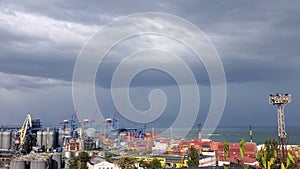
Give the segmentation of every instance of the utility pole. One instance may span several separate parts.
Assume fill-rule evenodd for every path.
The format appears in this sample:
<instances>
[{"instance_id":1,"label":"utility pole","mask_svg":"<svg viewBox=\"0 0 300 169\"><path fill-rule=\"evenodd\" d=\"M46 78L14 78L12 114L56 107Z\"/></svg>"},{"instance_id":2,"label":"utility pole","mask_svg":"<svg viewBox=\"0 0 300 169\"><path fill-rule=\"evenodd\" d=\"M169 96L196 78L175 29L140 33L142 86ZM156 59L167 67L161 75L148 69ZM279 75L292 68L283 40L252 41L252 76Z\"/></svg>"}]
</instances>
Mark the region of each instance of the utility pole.
<instances>
[{"instance_id":1,"label":"utility pole","mask_svg":"<svg viewBox=\"0 0 300 169\"><path fill-rule=\"evenodd\" d=\"M249 126L250 142L252 143L252 138L253 140L252 135L253 135L252 130L252 125Z\"/></svg>"},{"instance_id":2,"label":"utility pole","mask_svg":"<svg viewBox=\"0 0 300 169\"><path fill-rule=\"evenodd\" d=\"M198 125L198 137L199 141L201 148L200 146L199 154L202 154L202 127L200 122Z\"/></svg>"},{"instance_id":3,"label":"utility pole","mask_svg":"<svg viewBox=\"0 0 300 169\"><path fill-rule=\"evenodd\" d=\"M201 131L202 127L201 128L201 123L199 123L198 126L198 138L200 142L202 139L202 135Z\"/></svg>"}]
</instances>

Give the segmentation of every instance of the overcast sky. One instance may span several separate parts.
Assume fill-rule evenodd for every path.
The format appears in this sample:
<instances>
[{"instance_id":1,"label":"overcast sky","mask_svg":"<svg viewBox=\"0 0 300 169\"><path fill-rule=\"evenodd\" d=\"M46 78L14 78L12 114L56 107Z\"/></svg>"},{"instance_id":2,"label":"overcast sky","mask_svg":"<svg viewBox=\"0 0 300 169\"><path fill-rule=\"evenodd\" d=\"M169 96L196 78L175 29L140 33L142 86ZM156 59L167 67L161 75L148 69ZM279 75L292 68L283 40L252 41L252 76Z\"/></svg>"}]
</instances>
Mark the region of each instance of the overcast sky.
<instances>
[{"instance_id":1,"label":"overcast sky","mask_svg":"<svg viewBox=\"0 0 300 169\"><path fill-rule=\"evenodd\" d=\"M96 1L38 1L34 0L28 1L0 0L0 124L21 124L28 112L35 118L40 117L45 124L56 124L61 120L70 118L74 110L72 95L72 84L73 70L80 51L89 39L103 26L122 17L135 13L148 12L160 12L172 14L185 19L193 24L203 32L216 48L224 67L227 81L227 100L223 116L220 125L225 126L277 126L276 108L268 103L268 95L275 93L291 93L293 102L285 108L287 126L299 126L300 80L300 50L299 46L300 36L300 2L296 1L285 2L281 1L200 1L196 0L172 1ZM108 54L98 70L96 81L96 95L101 113L106 117L110 116L114 109L110 91L110 84L114 70L122 58L121 54L129 54L150 44L159 44L182 56L183 60L190 66L196 78L201 95L200 108L197 123L205 120L210 104L210 82L205 68L201 62L196 60L192 53L173 40L165 37L149 36L144 35L130 39L119 44ZM173 78L161 71L149 70L140 74L132 81L130 91L131 100L137 109L144 110L149 108L148 96L150 91L157 88L161 89L165 92L168 102L165 111L160 118L149 124L153 126L167 126L177 117L180 100L179 90ZM155 62L172 65L172 61L165 60L160 57L152 57ZM120 121L121 125L135 125L121 116ZM96 105L91 110L90 115L96 109Z\"/></svg>"}]
</instances>

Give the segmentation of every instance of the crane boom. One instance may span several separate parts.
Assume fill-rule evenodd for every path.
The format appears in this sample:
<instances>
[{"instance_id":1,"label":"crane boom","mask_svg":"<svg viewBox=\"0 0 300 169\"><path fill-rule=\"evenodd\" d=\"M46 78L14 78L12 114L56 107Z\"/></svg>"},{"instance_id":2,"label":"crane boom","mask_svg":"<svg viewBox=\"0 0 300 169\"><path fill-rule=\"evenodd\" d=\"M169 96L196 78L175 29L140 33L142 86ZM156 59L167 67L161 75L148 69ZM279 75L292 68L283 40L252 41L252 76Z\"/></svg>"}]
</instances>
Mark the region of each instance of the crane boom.
<instances>
[{"instance_id":1,"label":"crane boom","mask_svg":"<svg viewBox=\"0 0 300 169\"><path fill-rule=\"evenodd\" d=\"M22 150L25 142L26 134L26 133L29 127L32 127L32 123L30 114L27 114L27 115L20 130L19 129L20 138L19 136L20 140L20 145L19 150L23 151Z\"/></svg>"}]
</instances>

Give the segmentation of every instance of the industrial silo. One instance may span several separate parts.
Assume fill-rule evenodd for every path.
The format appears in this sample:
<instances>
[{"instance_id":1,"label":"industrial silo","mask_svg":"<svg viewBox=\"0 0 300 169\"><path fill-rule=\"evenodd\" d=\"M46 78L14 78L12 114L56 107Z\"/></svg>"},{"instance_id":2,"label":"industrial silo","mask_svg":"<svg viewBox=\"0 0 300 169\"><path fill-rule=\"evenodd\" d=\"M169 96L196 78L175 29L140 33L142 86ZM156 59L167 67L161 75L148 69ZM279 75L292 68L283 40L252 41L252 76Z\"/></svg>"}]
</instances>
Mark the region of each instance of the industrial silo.
<instances>
[{"instance_id":1,"label":"industrial silo","mask_svg":"<svg viewBox=\"0 0 300 169\"><path fill-rule=\"evenodd\" d=\"M63 145L65 135L64 130L59 130L58 143L61 148Z\"/></svg>"},{"instance_id":2,"label":"industrial silo","mask_svg":"<svg viewBox=\"0 0 300 169\"><path fill-rule=\"evenodd\" d=\"M25 169L26 168L25 163L26 162L22 159L15 159L11 161L10 164L10 169Z\"/></svg>"},{"instance_id":3,"label":"industrial silo","mask_svg":"<svg viewBox=\"0 0 300 169\"><path fill-rule=\"evenodd\" d=\"M13 147L15 143L17 138L18 132L17 130L13 130L11 133L11 147Z\"/></svg>"},{"instance_id":4,"label":"industrial silo","mask_svg":"<svg viewBox=\"0 0 300 169\"><path fill-rule=\"evenodd\" d=\"M4 131L2 134L2 149L9 149L10 148L11 138L11 132L9 131Z\"/></svg>"},{"instance_id":5,"label":"industrial silo","mask_svg":"<svg viewBox=\"0 0 300 169\"><path fill-rule=\"evenodd\" d=\"M47 169L48 165L46 160L41 158L42 159L36 159L31 161L30 165L30 169Z\"/></svg>"},{"instance_id":6,"label":"industrial silo","mask_svg":"<svg viewBox=\"0 0 300 169\"><path fill-rule=\"evenodd\" d=\"M38 131L37 134L37 146L41 148L43 144L42 145L43 141L43 132L42 131Z\"/></svg>"},{"instance_id":7,"label":"industrial silo","mask_svg":"<svg viewBox=\"0 0 300 169\"><path fill-rule=\"evenodd\" d=\"M53 146L54 134L54 133L52 130L48 132L48 142L47 146L46 146L48 150Z\"/></svg>"},{"instance_id":8,"label":"industrial silo","mask_svg":"<svg viewBox=\"0 0 300 169\"><path fill-rule=\"evenodd\" d=\"M51 168L54 169L61 169L62 157L61 153L55 153L52 155Z\"/></svg>"},{"instance_id":9,"label":"industrial silo","mask_svg":"<svg viewBox=\"0 0 300 169\"><path fill-rule=\"evenodd\" d=\"M58 147L58 137L59 135L58 130L53 130L54 135L53 136L53 147L56 148Z\"/></svg>"},{"instance_id":10,"label":"industrial silo","mask_svg":"<svg viewBox=\"0 0 300 169\"><path fill-rule=\"evenodd\" d=\"M46 148L48 136L48 132L47 131L43 131L42 134L42 146L46 146L44 147Z\"/></svg>"},{"instance_id":11,"label":"industrial silo","mask_svg":"<svg viewBox=\"0 0 300 169\"><path fill-rule=\"evenodd\" d=\"M2 149L2 136L3 132L1 130L0 132L0 149Z\"/></svg>"},{"instance_id":12,"label":"industrial silo","mask_svg":"<svg viewBox=\"0 0 300 169\"><path fill-rule=\"evenodd\" d=\"M48 156L44 158L45 161L47 165L47 169L52 169L52 160L51 156L47 155Z\"/></svg>"}]
</instances>

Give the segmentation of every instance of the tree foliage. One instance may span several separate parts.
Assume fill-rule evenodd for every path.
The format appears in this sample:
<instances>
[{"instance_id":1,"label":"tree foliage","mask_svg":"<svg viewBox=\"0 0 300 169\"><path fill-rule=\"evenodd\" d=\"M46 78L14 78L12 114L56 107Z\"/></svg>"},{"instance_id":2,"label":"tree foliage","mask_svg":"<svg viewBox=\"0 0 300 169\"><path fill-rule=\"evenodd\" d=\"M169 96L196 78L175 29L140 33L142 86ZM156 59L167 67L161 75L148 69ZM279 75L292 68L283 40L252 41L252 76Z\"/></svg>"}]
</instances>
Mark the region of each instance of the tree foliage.
<instances>
[{"instance_id":1,"label":"tree foliage","mask_svg":"<svg viewBox=\"0 0 300 169\"><path fill-rule=\"evenodd\" d=\"M149 166L149 164L142 160L140 160L139 162L138 160L139 166L139 167L146 168L150 167Z\"/></svg>"},{"instance_id":2,"label":"tree foliage","mask_svg":"<svg viewBox=\"0 0 300 169\"><path fill-rule=\"evenodd\" d=\"M188 162L187 162L189 167L198 167L199 165L199 156L197 150L193 147L191 147L188 155Z\"/></svg>"},{"instance_id":3,"label":"tree foliage","mask_svg":"<svg viewBox=\"0 0 300 169\"><path fill-rule=\"evenodd\" d=\"M297 166L291 154L289 153L287 154L287 158L285 163L282 163L279 158L277 152L278 154L278 144L276 140L274 138L273 140L267 139L265 142L265 148L261 150L256 154L256 158L260 164L260 166L261 166L267 169L292 169L297 168Z\"/></svg>"},{"instance_id":4,"label":"tree foliage","mask_svg":"<svg viewBox=\"0 0 300 169\"><path fill-rule=\"evenodd\" d=\"M80 169L86 169L87 167L87 162L88 162L90 158L88 153L86 152L80 152L78 158L78 162L79 164L78 165Z\"/></svg>"},{"instance_id":5,"label":"tree foliage","mask_svg":"<svg viewBox=\"0 0 300 169\"><path fill-rule=\"evenodd\" d=\"M224 144L223 150L224 156L226 160L228 159L229 147L228 142L225 141Z\"/></svg>"},{"instance_id":6,"label":"tree foliage","mask_svg":"<svg viewBox=\"0 0 300 169\"><path fill-rule=\"evenodd\" d=\"M149 169L162 169L163 168L160 162L157 158L154 158L150 163L148 167L146 168Z\"/></svg>"},{"instance_id":7,"label":"tree foliage","mask_svg":"<svg viewBox=\"0 0 300 169\"><path fill-rule=\"evenodd\" d=\"M243 137L240 142L240 156L242 160L244 159L245 145L244 147L245 141Z\"/></svg>"},{"instance_id":8,"label":"tree foliage","mask_svg":"<svg viewBox=\"0 0 300 169\"><path fill-rule=\"evenodd\" d=\"M267 169L273 169L280 168L280 161L277 154L278 148L277 150L278 145L277 141L273 139L273 140L268 139L265 141L264 148L264 149L260 151L256 154L256 158L260 164L260 166L261 166Z\"/></svg>"},{"instance_id":9,"label":"tree foliage","mask_svg":"<svg viewBox=\"0 0 300 169\"><path fill-rule=\"evenodd\" d=\"M135 159L133 158L127 157L123 157L118 161L118 166L119 164L120 168L125 169L135 169Z\"/></svg>"},{"instance_id":10,"label":"tree foliage","mask_svg":"<svg viewBox=\"0 0 300 169\"><path fill-rule=\"evenodd\" d=\"M78 157L75 157L69 160L70 165L69 168L70 169L78 169Z\"/></svg>"}]
</instances>

